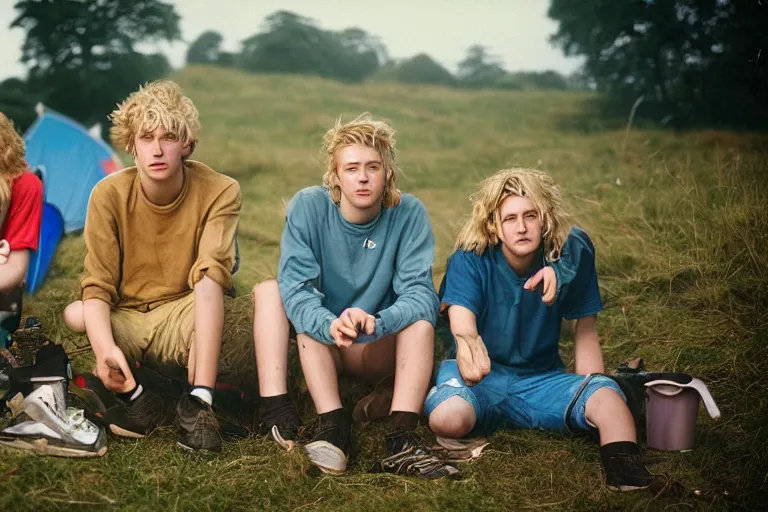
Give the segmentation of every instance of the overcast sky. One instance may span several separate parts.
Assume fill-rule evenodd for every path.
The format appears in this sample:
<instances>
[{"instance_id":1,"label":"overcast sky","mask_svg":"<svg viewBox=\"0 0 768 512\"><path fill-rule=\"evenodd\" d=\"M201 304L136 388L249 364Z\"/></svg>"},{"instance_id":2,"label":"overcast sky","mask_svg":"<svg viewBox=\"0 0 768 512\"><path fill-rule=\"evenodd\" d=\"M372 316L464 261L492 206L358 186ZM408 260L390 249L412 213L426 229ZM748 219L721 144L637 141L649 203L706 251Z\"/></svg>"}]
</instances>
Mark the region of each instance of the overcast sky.
<instances>
[{"instance_id":1,"label":"overcast sky","mask_svg":"<svg viewBox=\"0 0 768 512\"><path fill-rule=\"evenodd\" d=\"M509 71L552 69L566 74L576 70L581 60L564 57L561 51L551 46L547 39L556 29L556 24L546 16L550 0L399 0L171 0L181 18L181 31L185 43L166 44L142 50L158 49L167 55L174 67L183 67L187 43L193 41L205 30L214 30L224 35L224 50L239 51L241 41L258 32L265 17L278 10L289 10L315 20L321 28L336 30L355 26L380 37L387 47L392 58L402 58L425 52L453 71L469 46L476 43L489 47ZM24 36L22 29L6 29L16 14L13 7L17 0L0 0L0 80L8 77L25 75L25 69L18 61Z\"/></svg>"}]
</instances>

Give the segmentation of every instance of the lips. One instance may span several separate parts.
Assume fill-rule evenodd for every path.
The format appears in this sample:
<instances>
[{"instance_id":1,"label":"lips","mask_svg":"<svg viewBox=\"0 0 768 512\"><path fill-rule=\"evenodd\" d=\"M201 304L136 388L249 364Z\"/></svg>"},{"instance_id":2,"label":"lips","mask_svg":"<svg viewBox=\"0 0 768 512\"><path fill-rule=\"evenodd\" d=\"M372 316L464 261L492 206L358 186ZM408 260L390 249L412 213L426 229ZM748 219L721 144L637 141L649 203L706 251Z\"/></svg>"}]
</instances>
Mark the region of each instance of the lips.
<instances>
[{"instance_id":1,"label":"lips","mask_svg":"<svg viewBox=\"0 0 768 512\"><path fill-rule=\"evenodd\" d=\"M150 169L157 170L163 170L167 168L167 164L160 162L156 162L158 163L153 163L149 165Z\"/></svg>"},{"instance_id":2,"label":"lips","mask_svg":"<svg viewBox=\"0 0 768 512\"><path fill-rule=\"evenodd\" d=\"M366 190L358 190L357 192L356 190L356 195L366 197L371 195L370 191Z\"/></svg>"}]
</instances>

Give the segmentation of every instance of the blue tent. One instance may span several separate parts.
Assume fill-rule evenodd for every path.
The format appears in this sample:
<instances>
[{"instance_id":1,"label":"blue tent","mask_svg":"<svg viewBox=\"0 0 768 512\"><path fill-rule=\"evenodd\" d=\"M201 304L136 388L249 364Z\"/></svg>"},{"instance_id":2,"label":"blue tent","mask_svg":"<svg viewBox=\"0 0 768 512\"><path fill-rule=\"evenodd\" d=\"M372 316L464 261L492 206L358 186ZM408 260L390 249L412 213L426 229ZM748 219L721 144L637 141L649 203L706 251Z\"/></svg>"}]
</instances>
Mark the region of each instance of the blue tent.
<instances>
[{"instance_id":1,"label":"blue tent","mask_svg":"<svg viewBox=\"0 0 768 512\"><path fill-rule=\"evenodd\" d=\"M39 168L44 171L45 178L46 200L58 209L64 220L64 229L66 233L83 230L87 206L91 191L97 182L107 175L121 168L122 164L113 150L102 140L91 135L86 128L65 116L52 111L39 108L37 121L29 128L24 136L26 147L26 159L31 169Z\"/></svg>"}]
</instances>

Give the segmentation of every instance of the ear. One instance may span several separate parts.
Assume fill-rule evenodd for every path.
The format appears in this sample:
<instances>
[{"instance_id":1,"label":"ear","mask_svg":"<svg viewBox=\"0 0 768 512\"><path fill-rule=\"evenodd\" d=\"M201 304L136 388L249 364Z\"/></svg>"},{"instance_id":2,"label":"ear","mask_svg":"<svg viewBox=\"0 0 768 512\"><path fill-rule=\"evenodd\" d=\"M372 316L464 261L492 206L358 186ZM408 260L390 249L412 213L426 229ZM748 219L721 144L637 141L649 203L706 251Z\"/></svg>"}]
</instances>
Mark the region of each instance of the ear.
<instances>
[{"instance_id":1,"label":"ear","mask_svg":"<svg viewBox=\"0 0 768 512\"><path fill-rule=\"evenodd\" d=\"M183 147L182 158L186 158L187 157L191 154L195 147L195 143L194 142L190 142Z\"/></svg>"}]
</instances>

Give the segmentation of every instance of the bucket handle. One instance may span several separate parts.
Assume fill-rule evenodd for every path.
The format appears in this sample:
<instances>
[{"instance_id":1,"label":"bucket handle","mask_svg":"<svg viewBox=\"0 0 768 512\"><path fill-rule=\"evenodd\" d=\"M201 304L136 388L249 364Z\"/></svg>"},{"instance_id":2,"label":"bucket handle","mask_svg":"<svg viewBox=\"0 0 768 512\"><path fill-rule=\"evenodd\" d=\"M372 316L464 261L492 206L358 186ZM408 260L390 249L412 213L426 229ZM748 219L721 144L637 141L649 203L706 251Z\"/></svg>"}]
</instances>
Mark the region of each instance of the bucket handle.
<instances>
[{"instance_id":1,"label":"bucket handle","mask_svg":"<svg viewBox=\"0 0 768 512\"><path fill-rule=\"evenodd\" d=\"M669 380L656 380L645 383L645 386L650 388L656 385L667 385L681 388L685 387L695 389L699 394L704 404L707 411L711 418L716 419L720 417L721 413L707 387L704 382L697 378L692 378L690 382L683 384Z\"/></svg>"}]
</instances>

